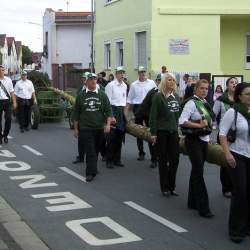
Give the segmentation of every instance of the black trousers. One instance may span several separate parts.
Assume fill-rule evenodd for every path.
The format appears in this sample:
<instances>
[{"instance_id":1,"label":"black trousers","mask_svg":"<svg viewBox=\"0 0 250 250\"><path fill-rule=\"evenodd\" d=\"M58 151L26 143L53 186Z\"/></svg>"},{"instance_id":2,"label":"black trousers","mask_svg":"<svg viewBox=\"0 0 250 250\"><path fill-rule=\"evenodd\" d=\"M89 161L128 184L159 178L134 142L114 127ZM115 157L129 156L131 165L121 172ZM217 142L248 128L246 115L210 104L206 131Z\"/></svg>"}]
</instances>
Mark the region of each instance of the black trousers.
<instances>
[{"instance_id":1,"label":"black trousers","mask_svg":"<svg viewBox=\"0 0 250 250\"><path fill-rule=\"evenodd\" d=\"M122 144L125 134L125 133L119 130L115 129L111 129L111 130L108 136L107 137L107 147L106 158L107 162L121 162L121 154Z\"/></svg>"},{"instance_id":2,"label":"black trousers","mask_svg":"<svg viewBox=\"0 0 250 250\"><path fill-rule=\"evenodd\" d=\"M7 137L11 128L11 104L9 100L0 100L0 136L3 137L1 136ZM4 123L4 128L3 130L2 123L2 118L4 112L5 125Z\"/></svg>"},{"instance_id":3,"label":"black trousers","mask_svg":"<svg viewBox=\"0 0 250 250\"><path fill-rule=\"evenodd\" d=\"M143 125L143 122L145 122L146 126L149 126L149 118L144 117L140 116L137 115L138 110L140 106L141 105L134 105L133 110L135 117L135 123L138 124ZM151 161L153 162L157 161L157 158L156 147L150 143L148 143L148 145L151 157ZM142 139L138 139L137 137L137 146L139 153L140 157L142 155L145 155L143 141Z\"/></svg>"},{"instance_id":4,"label":"black trousers","mask_svg":"<svg viewBox=\"0 0 250 250\"><path fill-rule=\"evenodd\" d=\"M80 139L83 150L86 154L86 176L91 175L95 176L97 173L97 162L101 139L103 135L103 130L97 129L81 129L80 132Z\"/></svg>"},{"instance_id":5,"label":"black trousers","mask_svg":"<svg viewBox=\"0 0 250 250\"><path fill-rule=\"evenodd\" d=\"M248 158L232 152L233 155L236 161L236 167L229 170L233 185L233 195L231 199L230 213L229 218L229 232L230 236L240 236L244 237L247 230L250 230L250 158Z\"/></svg>"},{"instance_id":6,"label":"black trousers","mask_svg":"<svg viewBox=\"0 0 250 250\"><path fill-rule=\"evenodd\" d=\"M179 162L179 137L177 132L172 133L165 131L158 131L157 134L157 143L156 145L159 165L160 187L162 192L170 191L174 190L176 185L175 183L176 179L176 175Z\"/></svg>"},{"instance_id":7,"label":"black trousers","mask_svg":"<svg viewBox=\"0 0 250 250\"><path fill-rule=\"evenodd\" d=\"M84 145L82 141L81 143L81 138L79 135L78 140L78 154L79 160L84 161L85 155L84 149Z\"/></svg>"},{"instance_id":8,"label":"black trousers","mask_svg":"<svg viewBox=\"0 0 250 250\"><path fill-rule=\"evenodd\" d=\"M204 165L207 153L208 147L208 143L201 140L197 137L185 137L185 143L187 150L192 166L191 174L189 184L188 203L188 207L192 209L197 209L200 214L205 214L210 212L208 194L203 175L204 173Z\"/></svg>"},{"instance_id":9,"label":"black trousers","mask_svg":"<svg viewBox=\"0 0 250 250\"><path fill-rule=\"evenodd\" d=\"M27 99L17 98L18 110L17 108L18 114L17 112L18 118L20 129L27 128L29 127L30 121L30 112L32 103L32 99Z\"/></svg>"}]
</instances>

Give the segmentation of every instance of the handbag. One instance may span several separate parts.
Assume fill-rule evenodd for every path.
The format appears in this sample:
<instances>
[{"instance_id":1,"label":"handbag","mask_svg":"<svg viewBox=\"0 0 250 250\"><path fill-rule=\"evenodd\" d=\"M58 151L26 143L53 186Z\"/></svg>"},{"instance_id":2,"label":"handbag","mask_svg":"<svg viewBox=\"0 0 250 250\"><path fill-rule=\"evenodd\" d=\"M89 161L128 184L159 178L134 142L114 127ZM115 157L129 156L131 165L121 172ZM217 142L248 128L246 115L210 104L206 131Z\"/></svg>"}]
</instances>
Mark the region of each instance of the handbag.
<instances>
[{"instance_id":1,"label":"handbag","mask_svg":"<svg viewBox=\"0 0 250 250\"><path fill-rule=\"evenodd\" d=\"M195 137L204 136L208 135L212 133L212 129L208 126L201 128L193 128L181 127L181 131L183 135L188 136L193 136Z\"/></svg>"},{"instance_id":2,"label":"handbag","mask_svg":"<svg viewBox=\"0 0 250 250\"><path fill-rule=\"evenodd\" d=\"M234 109L235 113L234 111L234 128L230 128L229 132L228 130L227 138L228 142L233 143L234 141L235 143L237 130L236 125L237 121L238 111Z\"/></svg>"}]
</instances>

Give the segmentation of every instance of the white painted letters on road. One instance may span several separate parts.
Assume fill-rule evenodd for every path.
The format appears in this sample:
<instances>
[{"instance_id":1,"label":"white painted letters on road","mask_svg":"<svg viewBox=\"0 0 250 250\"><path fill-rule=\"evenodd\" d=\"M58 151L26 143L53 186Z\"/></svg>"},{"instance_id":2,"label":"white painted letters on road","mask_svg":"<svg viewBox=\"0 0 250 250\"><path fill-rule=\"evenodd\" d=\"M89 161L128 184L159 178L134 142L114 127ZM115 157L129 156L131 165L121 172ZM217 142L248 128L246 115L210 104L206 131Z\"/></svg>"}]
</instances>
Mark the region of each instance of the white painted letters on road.
<instances>
[{"instance_id":1,"label":"white painted letters on road","mask_svg":"<svg viewBox=\"0 0 250 250\"><path fill-rule=\"evenodd\" d=\"M53 182L49 183L36 183L38 182L45 179L46 177L43 175L26 175L22 176L11 176L10 179L13 180L24 180L28 179L29 180L19 185L20 187L24 189L33 188L37 188L48 187L57 186L59 185Z\"/></svg>"},{"instance_id":2,"label":"white painted letters on road","mask_svg":"<svg viewBox=\"0 0 250 250\"><path fill-rule=\"evenodd\" d=\"M16 156L8 150L0 150L0 156L10 158L15 158Z\"/></svg>"},{"instance_id":3,"label":"white painted letters on road","mask_svg":"<svg viewBox=\"0 0 250 250\"><path fill-rule=\"evenodd\" d=\"M25 171L30 169L31 167L30 165L24 162L18 161L6 161L4 162L0 162L0 170L7 171L11 171L9 172L14 171L12 172L19 171ZM18 165L17 167L9 167L10 164L10 166L15 165L13 166Z\"/></svg>"},{"instance_id":4,"label":"white painted letters on road","mask_svg":"<svg viewBox=\"0 0 250 250\"><path fill-rule=\"evenodd\" d=\"M70 210L88 208L92 207L92 206L80 199L80 198L69 192L60 192L58 193L49 193L32 195L33 198L40 198L59 197L64 197L62 198L49 199L45 200L50 204L54 204L67 203L69 203L64 205L52 206L46 207L47 210L53 212Z\"/></svg>"},{"instance_id":5,"label":"white painted letters on road","mask_svg":"<svg viewBox=\"0 0 250 250\"><path fill-rule=\"evenodd\" d=\"M142 240L142 239L126 229L108 217L102 217L98 218L91 218L79 220L75 220L66 222L66 226L69 228L83 240L87 243L92 246L101 246L118 244L123 243L133 242ZM82 224L93 223L99 223L97 222L102 223L112 230L117 234L121 236L121 237L110 239L100 239L95 236L85 229L82 225Z\"/></svg>"}]
</instances>

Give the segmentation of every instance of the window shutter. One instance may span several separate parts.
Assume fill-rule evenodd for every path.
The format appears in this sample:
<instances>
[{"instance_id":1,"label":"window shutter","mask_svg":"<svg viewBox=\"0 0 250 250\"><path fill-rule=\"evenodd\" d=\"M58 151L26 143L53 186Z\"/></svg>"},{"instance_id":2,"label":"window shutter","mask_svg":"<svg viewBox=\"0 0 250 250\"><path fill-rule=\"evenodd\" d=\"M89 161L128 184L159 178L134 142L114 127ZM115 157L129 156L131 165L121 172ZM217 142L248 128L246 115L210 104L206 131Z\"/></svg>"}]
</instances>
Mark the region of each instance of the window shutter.
<instances>
[{"instance_id":1,"label":"window shutter","mask_svg":"<svg viewBox=\"0 0 250 250\"><path fill-rule=\"evenodd\" d=\"M147 67L147 56L146 39L146 32L138 32L137 35L137 66L142 66Z\"/></svg>"}]
</instances>

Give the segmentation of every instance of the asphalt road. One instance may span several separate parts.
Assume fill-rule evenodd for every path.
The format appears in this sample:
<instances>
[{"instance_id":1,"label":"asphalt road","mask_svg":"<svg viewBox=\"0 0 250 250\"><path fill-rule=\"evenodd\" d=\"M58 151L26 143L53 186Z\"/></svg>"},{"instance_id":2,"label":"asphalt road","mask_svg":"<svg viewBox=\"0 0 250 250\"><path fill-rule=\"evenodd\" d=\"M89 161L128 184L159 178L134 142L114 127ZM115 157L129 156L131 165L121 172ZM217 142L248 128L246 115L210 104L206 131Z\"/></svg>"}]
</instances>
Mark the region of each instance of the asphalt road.
<instances>
[{"instance_id":1,"label":"asphalt road","mask_svg":"<svg viewBox=\"0 0 250 250\"><path fill-rule=\"evenodd\" d=\"M177 186L176 190L181 196L168 198L162 196L160 192L157 169L149 169L149 160L142 162L136 161L137 155L136 142L134 138L127 136L123 154L124 168L107 169L104 163L99 160L99 174L92 183L86 183L84 179L84 164L75 165L70 162L75 159L77 145L72 132L68 127L67 123L41 124L38 130L26 132L22 135L18 129L17 124L13 123L9 144L0 147L0 181L1 185L0 194L16 211L50 249L61 250L94 249L121 250L125 249L134 250L142 249L146 250L219 250L250 249L250 240L249 236L241 245L236 245L228 239L227 226L229 207L229 200L222 197L219 179L219 167L206 164L205 176L210 200L211 211L216 215L213 219L206 219L199 217L196 211L188 210L186 205L190 165L187 157L181 156L177 177Z\"/></svg>"}]
</instances>

